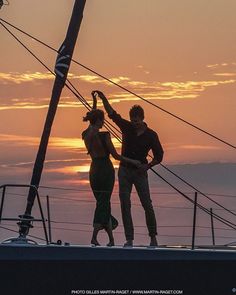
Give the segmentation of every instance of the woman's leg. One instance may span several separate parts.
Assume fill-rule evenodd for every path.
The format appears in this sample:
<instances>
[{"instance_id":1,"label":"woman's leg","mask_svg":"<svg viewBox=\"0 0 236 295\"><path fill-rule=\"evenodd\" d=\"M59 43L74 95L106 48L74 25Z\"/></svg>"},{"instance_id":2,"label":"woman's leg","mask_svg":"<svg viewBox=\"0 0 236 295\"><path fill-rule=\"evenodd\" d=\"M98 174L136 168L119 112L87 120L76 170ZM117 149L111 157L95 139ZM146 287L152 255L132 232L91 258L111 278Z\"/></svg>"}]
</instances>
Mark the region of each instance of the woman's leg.
<instances>
[{"instance_id":1,"label":"woman's leg","mask_svg":"<svg viewBox=\"0 0 236 295\"><path fill-rule=\"evenodd\" d=\"M93 231L91 240L91 244L96 246L100 246L100 245L97 239L98 233L102 228L103 230L101 215L101 195L98 178L98 171L97 173L98 165L100 163L94 162L92 162L89 175L90 185L92 189L94 196L96 200L96 207L94 212L93 225Z\"/></svg>"},{"instance_id":2,"label":"woman's leg","mask_svg":"<svg viewBox=\"0 0 236 295\"><path fill-rule=\"evenodd\" d=\"M109 222L104 228L107 233L109 240L108 244L106 245L109 247L115 246L114 237L113 238L112 227L112 223L110 218Z\"/></svg>"},{"instance_id":3,"label":"woman's leg","mask_svg":"<svg viewBox=\"0 0 236 295\"><path fill-rule=\"evenodd\" d=\"M103 229L107 232L109 239L109 243L106 245L110 246L114 245L114 238L112 233L111 212L110 200L113 189L115 177L114 173L114 169L111 162L107 159L108 160L103 160L94 162L90 171L90 182L93 193L96 199L96 207L94 217L94 229L92 238L91 243L94 244L98 244L97 237L99 230Z\"/></svg>"},{"instance_id":4,"label":"woman's leg","mask_svg":"<svg viewBox=\"0 0 236 295\"><path fill-rule=\"evenodd\" d=\"M99 224L94 224L93 234L92 235L91 244L96 246L100 246L100 245L97 239L98 232L101 230L101 225Z\"/></svg>"}]
</instances>

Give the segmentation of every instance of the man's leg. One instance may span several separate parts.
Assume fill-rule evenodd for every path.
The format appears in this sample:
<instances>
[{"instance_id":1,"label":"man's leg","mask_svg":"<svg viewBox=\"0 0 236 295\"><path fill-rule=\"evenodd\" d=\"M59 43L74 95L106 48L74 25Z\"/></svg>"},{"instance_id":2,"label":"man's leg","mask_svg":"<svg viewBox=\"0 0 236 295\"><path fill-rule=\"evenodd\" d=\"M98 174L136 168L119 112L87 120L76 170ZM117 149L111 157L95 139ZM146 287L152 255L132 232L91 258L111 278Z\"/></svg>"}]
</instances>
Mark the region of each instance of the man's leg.
<instances>
[{"instance_id":1,"label":"man's leg","mask_svg":"<svg viewBox=\"0 0 236 295\"><path fill-rule=\"evenodd\" d=\"M148 177L147 173L143 174L136 173L134 179L134 184L136 189L142 205L145 211L146 222L149 233L149 235L151 238L150 246L157 246L156 236L157 234L157 229L155 213L153 208L152 201L150 195L149 185L148 181Z\"/></svg>"},{"instance_id":2,"label":"man's leg","mask_svg":"<svg viewBox=\"0 0 236 295\"><path fill-rule=\"evenodd\" d=\"M128 246L132 246L132 244L134 237L134 231L131 213L131 200L130 200L132 188L131 176L128 168L120 166L118 173L119 185L119 194L121 206L122 217L124 228L126 238L127 242L125 245Z\"/></svg>"}]
</instances>

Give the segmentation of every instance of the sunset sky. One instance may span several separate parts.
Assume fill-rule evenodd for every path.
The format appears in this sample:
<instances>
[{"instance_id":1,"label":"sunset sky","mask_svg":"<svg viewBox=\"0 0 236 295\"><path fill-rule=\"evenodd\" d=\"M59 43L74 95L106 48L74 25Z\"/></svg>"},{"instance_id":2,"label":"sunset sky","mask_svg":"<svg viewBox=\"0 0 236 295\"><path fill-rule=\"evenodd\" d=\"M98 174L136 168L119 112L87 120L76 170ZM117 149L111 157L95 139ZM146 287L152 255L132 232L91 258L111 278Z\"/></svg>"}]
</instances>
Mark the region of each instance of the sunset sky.
<instances>
[{"instance_id":1,"label":"sunset sky","mask_svg":"<svg viewBox=\"0 0 236 295\"><path fill-rule=\"evenodd\" d=\"M236 146L235 132L236 128L236 102L235 98L236 88L236 4L235 0L194 1L184 0L87 0L84 15L73 58L83 64L150 101ZM0 32L1 47L0 66L0 183L29 183L34 162L55 78L1 27ZM184 164L194 164L204 168L204 182L200 179L195 180L187 171L185 175L191 183L211 192L216 192L215 185L207 171L211 163L235 165L235 150L215 140L168 115L77 65L71 64L69 79L86 99L91 100L90 94L92 90L97 89L104 91L115 109L127 119L129 108L134 104L140 104L145 109L145 120L149 127L157 131L165 151L163 164L188 167ZM44 169L41 185L66 188L85 189L84 193L68 192L72 199L93 200L88 183L89 157L86 153L80 132L88 125L81 121L86 111L70 91L64 88L53 127ZM33 1L29 0L9 0L10 5L1 7L0 17L55 48L59 48L65 36L74 1L68 0ZM8 27L53 71L56 56L53 52L31 39ZM235 194L236 187L228 186L227 177L223 178L215 174L221 193ZM151 189L170 192L170 188L151 177ZM179 199L159 197L158 204L184 205ZM92 205L84 210L77 209L90 223L93 210ZM64 213L57 204L57 217ZM114 194L114 203L119 201L116 193ZM120 144L114 139L114 142L119 151ZM119 204L114 210L119 215ZM164 212L164 215L160 222L166 223ZM140 208L140 216L144 213ZM187 223L191 223L191 216ZM181 169L182 173L187 170ZM73 220L77 218L76 213Z\"/></svg>"}]
</instances>

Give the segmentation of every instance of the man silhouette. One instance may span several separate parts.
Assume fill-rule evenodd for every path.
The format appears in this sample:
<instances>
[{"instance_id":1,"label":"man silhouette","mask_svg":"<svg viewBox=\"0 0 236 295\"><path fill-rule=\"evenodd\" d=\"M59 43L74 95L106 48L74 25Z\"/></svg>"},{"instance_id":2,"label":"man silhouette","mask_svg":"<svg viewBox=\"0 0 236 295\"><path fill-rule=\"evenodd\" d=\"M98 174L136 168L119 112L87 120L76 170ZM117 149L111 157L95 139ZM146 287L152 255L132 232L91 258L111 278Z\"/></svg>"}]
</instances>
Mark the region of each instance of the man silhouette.
<instances>
[{"instance_id":1,"label":"man silhouette","mask_svg":"<svg viewBox=\"0 0 236 295\"><path fill-rule=\"evenodd\" d=\"M131 213L131 195L132 187L134 184L140 200L145 212L146 222L150 238L150 246L156 246L158 245L156 237L157 233L156 219L151 200L148 181L148 169L158 164L162 161L164 152L159 140L157 133L148 127L144 120L144 111L141 106L135 105L129 110L130 121L123 119L111 106L104 94L100 91L94 91L101 99L108 115L120 129L122 133L122 149L121 153L123 156L138 160L142 163L139 168L133 166L121 161L118 173L119 185L119 195L120 199L122 216L126 239L124 246L133 246L134 232L133 223ZM152 150L153 155L153 159L149 164L146 158L150 150Z\"/></svg>"}]
</instances>

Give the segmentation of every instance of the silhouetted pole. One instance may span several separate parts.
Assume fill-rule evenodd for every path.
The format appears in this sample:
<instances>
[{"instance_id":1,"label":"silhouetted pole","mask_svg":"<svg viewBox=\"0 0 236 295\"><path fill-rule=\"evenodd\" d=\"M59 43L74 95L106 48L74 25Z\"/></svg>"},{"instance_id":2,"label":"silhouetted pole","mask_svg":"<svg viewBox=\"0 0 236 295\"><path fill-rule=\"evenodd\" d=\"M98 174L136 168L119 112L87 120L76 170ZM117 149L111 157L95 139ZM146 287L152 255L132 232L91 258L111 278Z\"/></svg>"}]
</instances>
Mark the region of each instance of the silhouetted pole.
<instances>
[{"instance_id":1,"label":"silhouetted pole","mask_svg":"<svg viewBox=\"0 0 236 295\"><path fill-rule=\"evenodd\" d=\"M193 222L193 226L192 241L192 250L194 249L195 245L195 240L196 224L196 220L197 204L197 192L195 192L194 205L194 209Z\"/></svg>"},{"instance_id":2,"label":"silhouetted pole","mask_svg":"<svg viewBox=\"0 0 236 295\"><path fill-rule=\"evenodd\" d=\"M210 209L211 223L212 238L213 245L215 246L215 241L214 226L213 215L213 211L211 207Z\"/></svg>"},{"instance_id":3,"label":"silhouetted pole","mask_svg":"<svg viewBox=\"0 0 236 295\"><path fill-rule=\"evenodd\" d=\"M59 50L59 53L57 57L55 69L56 76L54 84L50 103L41 139L33 170L31 181L31 185L38 187L40 182L41 177L45 158L49 139L52 125L55 116L61 93L65 83L67 76L72 57L78 34L83 16L83 12L86 0L75 0L74 6L70 22L65 39ZM30 215L31 213L35 198L35 192L31 188L28 195L27 204L25 215Z\"/></svg>"},{"instance_id":4,"label":"silhouetted pole","mask_svg":"<svg viewBox=\"0 0 236 295\"><path fill-rule=\"evenodd\" d=\"M3 188L1 201L0 212L0 224L1 222L2 215L3 209L3 208L5 197L6 187L4 186Z\"/></svg>"},{"instance_id":5,"label":"silhouetted pole","mask_svg":"<svg viewBox=\"0 0 236 295\"><path fill-rule=\"evenodd\" d=\"M52 243L52 238L51 225L51 221L50 206L49 197L47 194L46 198L47 204L47 211L48 221L49 237L49 243Z\"/></svg>"}]
</instances>

